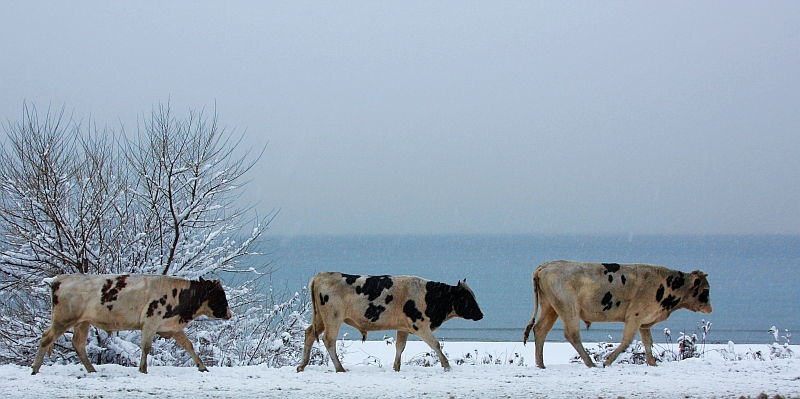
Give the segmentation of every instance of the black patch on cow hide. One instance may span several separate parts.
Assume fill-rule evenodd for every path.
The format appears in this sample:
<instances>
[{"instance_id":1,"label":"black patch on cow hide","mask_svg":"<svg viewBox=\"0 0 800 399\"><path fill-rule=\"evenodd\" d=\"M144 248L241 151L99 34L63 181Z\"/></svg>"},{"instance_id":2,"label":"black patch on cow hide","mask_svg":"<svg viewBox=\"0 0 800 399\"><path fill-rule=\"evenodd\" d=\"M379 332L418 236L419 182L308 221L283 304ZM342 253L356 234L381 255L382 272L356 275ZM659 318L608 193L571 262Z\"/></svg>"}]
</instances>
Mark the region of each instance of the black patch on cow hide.
<instances>
[{"instance_id":1,"label":"black patch on cow hide","mask_svg":"<svg viewBox=\"0 0 800 399\"><path fill-rule=\"evenodd\" d=\"M613 299L613 297L611 292L607 292L604 296L601 302L602 305L604 305L603 311L606 311L611 309L613 305L612 297Z\"/></svg>"},{"instance_id":2,"label":"black patch on cow hide","mask_svg":"<svg viewBox=\"0 0 800 399\"><path fill-rule=\"evenodd\" d=\"M391 295L387 295L385 299L385 304L387 304L387 305L393 300L393 296Z\"/></svg>"},{"instance_id":3,"label":"black patch on cow hide","mask_svg":"<svg viewBox=\"0 0 800 399\"><path fill-rule=\"evenodd\" d=\"M130 275L122 275L117 277L113 280L108 278L101 290L101 304L105 304L109 302L117 301L119 292L127 285L126 280Z\"/></svg>"},{"instance_id":4,"label":"black patch on cow hide","mask_svg":"<svg viewBox=\"0 0 800 399\"><path fill-rule=\"evenodd\" d=\"M358 275L354 275L346 274L342 273L342 276L347 284L350 285L354 284L356 280L357 280L362 276Z\"/></svg>"},{"instance_id":5,"label":"black patch on cow hide","mask_svg":"<svg viewBox=\"0 0 800 399\"><path fill-rule=\"evenodd\" d=\"M415 324L413 324L412 326L416 332L417 331L419 330L419 329L417 325Z\"/></svg>"},{"instance_id":6,"label":"black patch on cow hide","mask_svg":"<svg viewBox=\"0 0 800 399\"><path fill-rule=\"evenodd\" d=\"M393 285L393 279L389 276L369 276L366 280L363 286L356 286L356 293L359 294L367 295L369 300L373 301L381 295L384 289L389 290Z\"/></svg>"},{"instance_id":7,"label":"black patch on cow hide","mask_svg":"<svg viewBox=\"0 0 800 399\"><path fill-rule=\"evenodd\" d=\"M147 314L146 312L147 317L152 317L154 314L159 305L159 301L157 300L155 300L151 302L148 307Z\"/></svg>"},{"instance_id":8,"label":"black patch on cow hide","mask_svg":"<svg viewBox=\"0 0 800 399\"><path fill-rule=\"evenodd\" d=\"M177 295L178 290L175 287L172 291L172 296L174 299Z\"/></svg>"},{"instance_id":9,"label":"black patch on cow hide","mask_svg":"<svg viewBox=\"0 0 800 399\"><path fill-rule=\"evenodd\" d=\"M202 280L200 281L206 285L208 305L211 310L214 317L223 318L227 316L229 308L226 295L221 284L218 280L212 281Z\"/></svg>"},{"instance_id":10,"label":"black patch on cow hide","mask_svg":"<svg viewBox=\"0 0 800 399\"><path fill-rule=\"evenodd\" d=\"M430 281L426 285L426 293L425 300L426 308L425 313L431 321L431 331L439 327L453 310L453 290L456 288L443 283L435 282Z\"/></svg>"},{"instance_id":11,"label":"black patch on cow hide","mask_svg":"<svg viewBox=\"0 0 800 399\"><path fill-rule=\"evenodd\" d=\"M656 300L657 302L661 302L662 301L665 290L665 288L663 284L661 285L660 285L658 290L657 291L656 296Z\"/></svg>"},{"instance_id":12,"label":"black patch on cow hide","mask_svg":"<svg viewBox=\"0 0 800 399\"><path fill-rule=\"evenodd\" d=\"M616 307L619 307L621 303L621 301L617 301L615 304Z\"/></svg>"},{"instance_id":13,"label":"black patch on cow hide","mask_svg":"<svg viewBox=\"0 0 800 399\"><path fill-rule=\"evenodd\" d=\"M609 274L608 277L608 279L609 283L613 283L613 275Z\"/></svg>"},{"instance_id":14,"label":"black patch on cow hide","mask_svg":"<svg viewBox=\"0 0 800 399\"><path fill-rule=\"evenodd\" d=\"M374 305L371 301L365 313L365 317L373 322L377 322L382 312L386 310L386 307L378 305Z\"/></svg>"},{"instance_id":15,"label":"black patch on cow hide","mask_svg":"<svg viewBox=\"0 0 800 399\"><path fill-rule=\"evenodd\" d=\"M324 295L324 297L322 293L319 293L320 304L323 306L329 301L329 297L328 295Z\"/></svg>"},{"instance_id":16,"label":"black patch on cow hide","mask_svg":"<svg viewBox=\"0 0 800 399\"><path fill-rule=\"evenodd\" d=\"M418 310L414 301L409 299L405 304L403 308L403 312L412 320L412 323L418 320L424 321L423 314Z\"/></svg>"},{"instance_id":17,"label":"black patch on cow hide","mask_svg":"<svg viewBox=\"0 0 800 399\"><path fill-rule=\"evenodd\" d=\"M693 283L693 288L695 288L699 287L702 282L702 279L700 278L696 278Z\"/></svg>"},{"instance_id":18,"label":"black patch on cow hide","mask_svg":"<svg viewBox=\"0 0 800 399\"><path fill-rule=\"evenodd\" d=\"M678 276L675 277L672 282L672 289L675 290L679 289L681 287L685 284L685 275L683 272L679 272Z\"/></svg>"},{"instance_id":19,"label":"black patch on cow hide","mask_svg":"<svg viewBox=\"0 0 800 399\"><path fill-rule=\"evenodd\" d=\"M626 277L625 275L621 275L621 281L624 286L626 283Z\"/></svg>"},{"instance_id":20,"label":"black patch on cow hide","mask_svg":"<svg viewBox=\"0 0 800 399\"><path fill-rule=\"evenodd\" d=\"M700 295L699 294L698 300L702 303L708 303L709 301L709 291L708 289L704 289Z\"/></svg>"},{"instance_id":21,"label":"black patch on cow hide","mask_svg":"<svg viewBox=\"0 0 800 399\"><path fill-rule=\"evenodd\" d=\"M620 270L620 265L617 263L602 263L602 264L605 268L604 274L613 273L614 273Z\"/></svg>"},{"instance_id":22,"label":"black patch on cow hide","mask_svg":"<svg viewBox=\"0 0 800 399\"><path fill-rule=\"evenodd\" d=\"M58 304L58 298L57 293L59 288L61 284L60 280L59 282L54 283L51 288L51 292L52 304L53 307Z\"/></svg>"},{"instance_id":23,"label":"black patch on cow hide","mask_svg":"<svg viewBox=\"0 0 800 399\"><path fill-rule=\"evenodd\" d=\"M668 311L676 307L681 300L681 298L678 298L670 294L661 302L661 305L663 309Z\"/></svg>"},{"instance_id":24,"label":"black patch on cow hide","mask_svg":"<svg viewBox=\"0 0 800 399\"><path fill-rule=\"evenodd\" d=\"M201 280L199 281L190 281L190 288L180 290L178 304L174 307L167 305L166 312L163 317L165 319L176 316L180 317L179 322L183 323L187 323L193 319L204 301L208 301L208 305L215 317L222 318L227 315L228 306L226 297L223 289L219 281Z\"/></svg>"}]
</instances>

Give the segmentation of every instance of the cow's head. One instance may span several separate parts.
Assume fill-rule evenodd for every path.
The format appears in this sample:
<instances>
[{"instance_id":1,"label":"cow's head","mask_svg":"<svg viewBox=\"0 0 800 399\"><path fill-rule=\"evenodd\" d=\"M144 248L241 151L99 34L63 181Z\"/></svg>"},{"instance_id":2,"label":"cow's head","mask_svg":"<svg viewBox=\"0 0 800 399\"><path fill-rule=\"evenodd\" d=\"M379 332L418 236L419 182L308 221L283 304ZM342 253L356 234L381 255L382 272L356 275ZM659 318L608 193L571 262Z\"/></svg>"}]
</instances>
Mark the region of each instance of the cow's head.
<instances>
[{"instance_id":1,"label":"cow's head","mask_svg":"<svg viewBox=\"0 0 800 399\"><path fill-rule=\"evenodd\" d=\"M483 315L476 300L473 292L467 285L465 280L463 281L459 281L454 294L453 308L457 315L465 319L477 321L482 319Z\"/></svg>"},{"instance_id":2,"label":"cow's head","mask_svg":"<svg viewBox=\"0 0 800 399\"><path fill-rule=\"evenodd\" d=\"M200 282L203 286L203 290L207 300L205 305L208 309L205 313L206 316L228 320L232 317L232 313L229 308L225 292L219 280L205 280L200 277Z\"/></svg>"},{"instance_id":3,"label":"cow's head","mask_svg":"<svg viewBox=\"0 0 800 399\"><path fill-rule=\"evenodd\" d=\"M690 279L689 278L691 297L690 310L697 312L707 314L712 312L712 307L710 303L710 286L707 279L708 274L703 273L699 270L695 270L689 275Z\"/></svg>"}]
</instances>

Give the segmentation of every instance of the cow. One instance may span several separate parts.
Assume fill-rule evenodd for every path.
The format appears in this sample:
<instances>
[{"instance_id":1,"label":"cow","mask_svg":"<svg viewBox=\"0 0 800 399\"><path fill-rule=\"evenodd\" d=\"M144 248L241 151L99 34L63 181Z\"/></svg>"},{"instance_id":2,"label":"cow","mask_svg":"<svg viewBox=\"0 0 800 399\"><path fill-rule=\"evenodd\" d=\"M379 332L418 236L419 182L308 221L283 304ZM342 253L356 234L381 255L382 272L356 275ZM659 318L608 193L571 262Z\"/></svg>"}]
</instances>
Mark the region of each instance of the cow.
<instances>
[{"instance_id":1,"label":"cow","mask_svg":"<svg viewBox=\"0 0 800 399\"><path fill-rule=\"evenodd\" d=\"M583 320L587 327L593 322L625 322L621 343L606 359L602 365L608 366L629 346L638 330L644 345L647 365L656 366L652 351L653 341L650 328L655 324L666 320L674 310L685 309L706 314L712 311L709 295L708 275L697 270L688 274L660 266L644 264L590 263L560 260L541 264L532 275L535 302L533 316L524 333L523 343L527 343L529 332L533 329L535 342L536 366L544 369L543 348L546 337L558 317L562 319L565 337L579 354L586 366L595 367L594 363L583 347L580 337L580 321ZM536 322L537 311L541 306L541 318Z\"/></svg>"},{"instance_id":2,"label":"cow","mask_svg":"<svg viewBox=\"0 0 800 399\"><path fill-rule=\"evenodd\" d=\"M69 274L58 276L50 281L52 309L51 325L43 334L32 368L32 374L38 373L46 351L50 353L54 341L68 329L73 328L72 344L87 372L96 372L87 356L85 346L90 324L109 332L125 330L142 330L139 372L147 373L147 357L156 333L165 338L173 338L188 352L200 371L209 371L195 352L192 344L183 331L189 322L202 315L228 320L232 317L224 290L220 282L201 279L197 281L159 275L101 275Z\"/></svg>"},{"instance_id":3,"label":"cow","mask_svg":"<svg viewBox=\"0 0 800 399\"><path fill-rule=\"evenodd\" d=\"M336 354L336 340L342 323L346 323L359 331L364 341L368 331L387 330L393 329L397 331L396 344L396 355L393 367L395 371L400 371L400 361L409 333L418 336L435 351L445 371L450 370L450 365L433 333L442 323L455 317L478 321L482 319L483 315L472 291L463 280L454 286L411 276L386 276L354 275L335 272L323 272L313 277L309 285L312 303L312 322L306 330L302 361L296 370L301 373L308 364L312 345L324 332L323 341L337 372L345 372Z\"/></svg>"}]
</instances>

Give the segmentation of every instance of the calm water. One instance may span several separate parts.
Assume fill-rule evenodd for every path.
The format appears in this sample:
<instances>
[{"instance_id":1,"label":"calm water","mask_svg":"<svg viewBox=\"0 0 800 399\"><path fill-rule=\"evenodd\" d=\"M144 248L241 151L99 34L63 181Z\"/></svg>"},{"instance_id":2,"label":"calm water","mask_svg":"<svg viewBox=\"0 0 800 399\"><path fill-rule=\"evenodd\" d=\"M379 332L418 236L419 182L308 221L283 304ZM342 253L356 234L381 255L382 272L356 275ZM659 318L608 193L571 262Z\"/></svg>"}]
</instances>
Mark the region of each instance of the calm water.
<instances>
[{"instance_id":1,"label":"calm water","mask_svg":"<svg viewBox=\"0 0 800 399\"><path fill-rule=\"evenodd\" d=\"M670 328L674 342L681 331L700 335L699 326L704 318L713 323L706 342L771 343L775 339L767 331L773 325L797 334L796 344L800 340L800 236L549 236L523 235L473 236L467 235L413 236L323 236L271 237L266 246L270 250L276 271L272 276L273 285L295 291L306 285L314 274L323 271L338 271L355 274L415 275L453 285L465 277L474 292L485 315L483 320L476 322L454 319L444 324L435 335L446 340L519 341L533 311L532 273L539 264L558 259L585 261L656 264L687 272L698 269L710 274L712 314L704 315L684 310L676 311L668 320L653 327L654 340L659 344L665 341L664 328ZM622 323L594 323L589 330L581 330L585 342L620 340ZM548 336L548 341L564 341L560 321ZM369 335L368 339L380 339L387 333L393 336L394 332L376 332ZM355 330L343 327L343 332L354 338L360 337Z\"/></svg>"}]
</instances>

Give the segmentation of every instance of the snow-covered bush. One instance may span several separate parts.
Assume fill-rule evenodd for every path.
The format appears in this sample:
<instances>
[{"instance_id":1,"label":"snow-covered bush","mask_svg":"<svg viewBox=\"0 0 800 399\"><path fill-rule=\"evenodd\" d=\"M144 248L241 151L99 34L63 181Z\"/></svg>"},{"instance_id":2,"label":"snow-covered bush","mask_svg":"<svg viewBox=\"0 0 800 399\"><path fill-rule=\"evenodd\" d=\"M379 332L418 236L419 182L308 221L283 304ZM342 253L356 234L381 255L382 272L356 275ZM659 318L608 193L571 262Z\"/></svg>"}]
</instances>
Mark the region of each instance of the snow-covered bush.
<instances>
[{"instance_id":1,"label":"snow-covered bush","mask_svg":"<svg viewBox=\"0 0 800 399\"><path fill-rule=\"evenodd\" d=\"M508 365L525 366L524 357L517 352L505 352L492 354L485 351L482 356L476 348L471 352L466 352L460 356L453 357L450 361L458 365L474 365L485 364Z\"/></svg>"},{"instance_id":2,"label":"snow-covered bush","mask_svg":"<svg viewBox=\"0 0 800 399\"><path fill-rule=\"evenodd\" d=\"M615 362L622 364L646 364L646 358L643 345L641 341L634 340L628 348L622 353L619 356ZM600 342L594 347L584 348L596 364L603 363L608 357L619 345L618 343ZM578 354L569 359L571 363L584 363ZM661 361L663 356L654 349L653 354L657 361Z\"/></svg>"},{"instance_id":3,"label":"snow-covered bush","mask_svg":"<svg viewBox=\"0 0 800 399\"><path fill-rule=\"evenodd\" d=\"M769 348L770 352L769 357L772 359L788 359L794 357L794 353L790 348L790 341L791 335L788 330L784 330L785 335L780 335L780 331L777 327L773 326L768 332L773 334L775 342L771 344ZM781 345L780 338L783 338L784 342Z\"/></svg>"},{"instance_id":4,"label":"snow-covered bush","mask_svg":"<svg viewBox=\"0 0 800 399\"><path fill-rule=\"evenodd\" d=\"M230 305L236 316L231 322L200 320L190 323L186 333L207 365L268 364L274 366L296 363L309 309L305 295L277 297L269 290L259 290L256 283L268 270L244 265L257 263L259 254L252 249L275 214L250 218L251 228L244 228L246 214L254 209L237 207L242 177L256 162L233 157L238 142L216 124L216 116L210 119L192 110L184 120L172 117L168 106L161 105L144 118L133 138L115 137L113 131L90 129L64 117L64 111L46 114L41 120L35 108L24 106L23 121L4 125L8 140L0 149L0 326L0 363L31 364L42 334L50 325L50 289L41 282L60 274L142 273L170 275L192 279L236 275L237 284L226 284ZM134 365L140 361L140 332L108 333L92 328L86 347L92 362ZM187 353L172 340L156 339L150 359L154 364L194 365ZM49 362L76 362L69 332L55 342Z\"/></svg>"},{"instance_id":5,"label":"snow-covered bush","mask_svg":"<svg viewBox=\"0 0 800 399\"><path fill-rule=\"evenodd\" d=\"M702 357L705 352L705 342L712 325L711 321L701 320L701 324L697 326L695 333L691 335L681 332L677 342L677 352L674 348L671 331L666 327L663 331L666 340L664 345L654 343L652 350L653 356L657 363ZM646 364L646 354L642 341L634 340L628 348L617 358L616 363L629 364ZM596 347L585 348L590 357L597 363L602 363L618 347L619 343L599 342ZM570 361L574 363L582 363L580 356L576 354ZM698 339L698 331L702 338Z\"/></svg>"}]
</instances>

